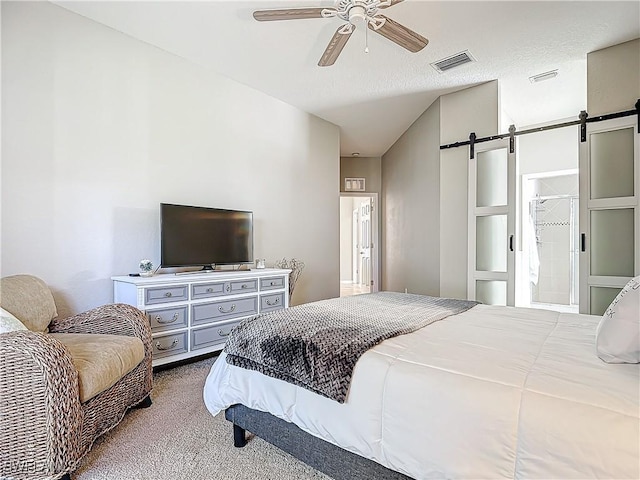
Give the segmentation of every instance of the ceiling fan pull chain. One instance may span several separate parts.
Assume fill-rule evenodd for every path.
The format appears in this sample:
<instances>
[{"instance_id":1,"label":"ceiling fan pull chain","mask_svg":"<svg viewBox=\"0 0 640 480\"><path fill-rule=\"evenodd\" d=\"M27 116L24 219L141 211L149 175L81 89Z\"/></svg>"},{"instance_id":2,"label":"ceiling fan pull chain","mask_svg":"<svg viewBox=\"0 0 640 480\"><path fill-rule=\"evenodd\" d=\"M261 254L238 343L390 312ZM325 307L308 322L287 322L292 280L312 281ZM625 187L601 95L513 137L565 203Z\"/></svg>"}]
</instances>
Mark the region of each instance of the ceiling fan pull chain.
<instances>
[{"instance_id":1,"label":"ceiling fan pull chain","mask_svg":"<svg viewBox=\"0 0 640 480\"><path fill-rule=\"evenodd\" d=\"M368 26L368 22L369 21L365 20L365 46L364 53L367 54L369 53L368 42L368 30L369 30Z\"/></svg>"}]
</instances>

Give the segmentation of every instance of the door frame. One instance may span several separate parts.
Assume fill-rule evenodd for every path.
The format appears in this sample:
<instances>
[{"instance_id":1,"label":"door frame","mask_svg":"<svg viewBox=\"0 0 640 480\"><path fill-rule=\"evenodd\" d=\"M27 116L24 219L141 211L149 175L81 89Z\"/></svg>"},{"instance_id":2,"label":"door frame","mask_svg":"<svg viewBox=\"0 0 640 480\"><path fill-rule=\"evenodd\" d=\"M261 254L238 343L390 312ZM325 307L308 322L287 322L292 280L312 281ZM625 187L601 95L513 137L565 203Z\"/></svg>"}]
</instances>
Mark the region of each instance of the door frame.
<instances>
[{"instance_id":1,"label":"door frame","mask_svg":"<svg viewBox=\"0 0 640 480\"><path fill-rule=\"evenodd\" d=\"M381 211L378 193L360 192L340 192L340 197L367 197L371 199L372 208L371 223L371 241L373 245L371 257L371 279L373 283L370 290L371 293L379 291L381 283L381 274L380 270L381 260L381 253L380 242L381 236L380 232L381 218L380 219Z\"/></svg>"}]
</instances>

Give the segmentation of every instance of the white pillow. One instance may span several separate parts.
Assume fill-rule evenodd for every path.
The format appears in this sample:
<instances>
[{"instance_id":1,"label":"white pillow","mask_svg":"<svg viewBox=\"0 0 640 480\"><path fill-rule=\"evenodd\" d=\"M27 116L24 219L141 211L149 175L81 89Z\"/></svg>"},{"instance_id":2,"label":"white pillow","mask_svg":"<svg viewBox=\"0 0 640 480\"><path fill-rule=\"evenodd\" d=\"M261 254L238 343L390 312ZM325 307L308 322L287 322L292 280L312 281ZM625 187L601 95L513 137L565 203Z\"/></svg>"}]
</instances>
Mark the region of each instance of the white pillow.
<instances>
[{"instance_id":1,"label":"white pillow","mask_svg":"<svg viewBox=\"0 0 640 480\"><path fill-rule=\"evenodd\" d=\"M14 331L23 330L27 330L27 328L14 316L9 312L1 308L0 309L0 333L6 333Z\"/></svg>"},{"instance_id":2,"label":"white pillow","mask_svg":"<svg viewBox=\"0 0 640 480\"><path fill-rule=\"evenodd\" d=\"M596 331L596 345L598 356L607 363L640 363L640 275L630 280L617 296L605 312Z\"/></svg>"}]
</instances>

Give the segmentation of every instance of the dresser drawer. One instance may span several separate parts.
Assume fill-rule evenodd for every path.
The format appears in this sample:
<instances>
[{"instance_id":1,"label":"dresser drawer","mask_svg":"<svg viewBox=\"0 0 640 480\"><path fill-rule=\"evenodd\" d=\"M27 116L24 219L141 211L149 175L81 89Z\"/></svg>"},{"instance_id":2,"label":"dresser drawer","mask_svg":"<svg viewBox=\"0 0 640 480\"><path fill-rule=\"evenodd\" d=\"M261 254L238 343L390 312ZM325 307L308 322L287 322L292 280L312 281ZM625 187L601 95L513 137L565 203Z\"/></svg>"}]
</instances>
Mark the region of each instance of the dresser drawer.
<instances>
[{"instance_id":1,"label":"dresser drawer","mask_svg":"<svg viewBox=\"0 0 640 480\"><path fill-rule=\"evenodd\" d=\"M195 300L196 299L207 298L225 295L230 292L231 288L228 282L215 282L211 283L197 284L192 285L191 290L192 299ZM225 289L225 285L228 287Z\"/></svg>"},{"instance_id":2,"label":"dresser drawer","mask_svg":"<svg viewBox=\"0 0 640 480\"><path fill-rule=\"evenodd\" d=\"M218 324L202 328L191 330L191 350L195 350L208 347L214 345L224 343L228 337L233 328L241 322L239 321L230 321L230 322Z\"/></svg>"},{"instance_id":3,"label":"dresser drawer","mask_svg":"<svg viewBox=\"0 0 640 480\"><path fill-rule=\"evenodd\" d=\"M184 301L188 300L188 289L187 285L178 285L174 286L168 286L162 287L146 288L144 296L146 305Z\"/></svg>"},{"instance_id":4,"label":"dresser drawer","mask_svg":"<svg viewBox=\"0 0 640 480\"><path fill-rule=\"evenodd\" d=\"M280 276L278 277L269 277L260 279L260 289L264 291L265 290L271 290L273 289L284 288L285 282L285 277Z\"/></svg>"},{"instance_id":5,"label":"dresser drawer","mask_svg":"<svg viewBox=\"0 0 640 480\"><path fill-rule=\"evenodd\" d=\"M220 321L238 317L249 316L253 314L257 314L258 308L258 296L234 299L202 304L192 305L192 326L216 321Z\"/></svg>"},{"instance_id":6,"label":"dresser drawer","mask_svg":"<svg viewBox=\"0 0 640 480\"><path fill-rule=\"evenodd\" d=\"M258 289L258 283L257 279L252 280L236 281L230 281L231 293L247 293L256 292Z\"/></svg>"},{"instance_id":7,"label":"dresser drawer","mask_svg":"<svg viewBox=\"0 0 640 480\"><path fill-rule=\"evenodd\" d=\"M188 308L185 304L184 306L160 309L152 310L148 310L146 314L149 320L152 332L156 332L187 327L187 318Z\"/></svg>"},{"instance_id":8,"label":"dresser drawer","mask_svg":"<svg viewBox=\"0 0 640 480\"><path fill-rule=\"evenodd\" d=\"M154 337L152 340L153 350L152 354L153 358L159 358L183 353L187 352L187 331L184 332L162 336Z\"/></svg>"},{"instance_id":9,"label":"dresser drawer","mask_svg":"<svg viewBox=\"0 0 640 480\"><path fill-rule=\"evenodd\" d=\"M261 295L260 300L260 309L261 313L265 313L271 311L278 310L284 308L284 291L279 293L269 294L265 295Z\"/></svg>"}]
</instances>

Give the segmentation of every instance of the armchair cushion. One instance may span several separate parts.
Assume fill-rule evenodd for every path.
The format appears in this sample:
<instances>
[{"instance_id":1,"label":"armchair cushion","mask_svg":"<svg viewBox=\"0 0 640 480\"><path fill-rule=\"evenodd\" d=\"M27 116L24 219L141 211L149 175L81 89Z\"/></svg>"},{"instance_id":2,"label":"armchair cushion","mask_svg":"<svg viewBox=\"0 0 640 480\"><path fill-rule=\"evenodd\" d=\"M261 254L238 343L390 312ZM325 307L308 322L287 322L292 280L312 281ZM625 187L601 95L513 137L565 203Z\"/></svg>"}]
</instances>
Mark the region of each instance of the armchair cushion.
<instances>
[{"instance_id":1,"label":"armchair cushion","mask_svg":"<svg viewBox=\"0 0 640 480\"><path fill-rule=\"evenodd\" d=\"M21 321L30 331L39 332L47 332L51 320L57 316L56 306L51 292L46 284L39 278L29 275L14 275L0 279L0 291L2 295L0 301L3 308L11 313Z\"/></svg>"},{"instance_id":2,"label":"armchair cushion","mask_svg":"<svg viewBox=\"0 0 640 480\"><path fill-rule=\"evenodd\" d=\"M98 334L53 333L49 335L64 344L71 354L73 364L78 371L80 402L83 403L109 388L131 371L144 359L145 354L143 342L139 338L119 335Z\"/></svg>"},{"instance_id":3,"label":"armchair cushion","mask_svg":"<svg viewBox=\"0 0 640 480\"><path fill-rule=\"evenodd\" d=\"M0 309L0 333L5 333L15 331L23 330L27 330L25 326L14 316L9 312L1 308Z\"/></svg>"}]
</instances>

